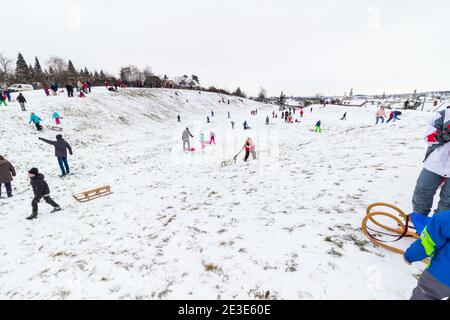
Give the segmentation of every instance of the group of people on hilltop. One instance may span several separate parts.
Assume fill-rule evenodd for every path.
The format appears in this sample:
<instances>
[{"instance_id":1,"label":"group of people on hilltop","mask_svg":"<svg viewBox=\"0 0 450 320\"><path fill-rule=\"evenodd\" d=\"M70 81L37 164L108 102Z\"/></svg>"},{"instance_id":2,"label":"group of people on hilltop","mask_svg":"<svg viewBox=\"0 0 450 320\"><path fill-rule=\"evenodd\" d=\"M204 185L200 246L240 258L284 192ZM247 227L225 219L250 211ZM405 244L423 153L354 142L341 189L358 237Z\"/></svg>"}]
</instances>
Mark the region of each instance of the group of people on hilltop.
<instances>
[{"instance_id":1,"label":"group of people on hilltop","mask_svg":"<svg viewBox=\"0 0 450 320\"><path fill-rule=\"evenodd\" d=\"M79 97L84 98L86 94L92 92L92 83L89 81L81 81L79 80L75 82L68 81L65 85L68 97L74 97L74 92L77 91ZM55 81L49 85L45 83L43 87L46 96L54 95L54 96L58 95L61 85ZM61 91L64 92L64 90Z\"/></svg>"},{"instance_id":2,"label":"group of people on hilltop","mask_svg":"<svg viewBox=\"0 0 450 320\"><path fill-rule=\"evenodd\" d=\"M50 196L50 189L45 179L44 175L40 173L38 168L33 168L29 170L28 174L34 195L31 205L32 207L32 214L26 219L31 220L38 218L38 204L42 199L53 207L52 213L59 212L61 208ZM61 177L64 177L70 173L70 168L68 162L68 154L73 155L72 149L69 143L65 141L62 135L57 135L55 141L42 138L38 139L53 146L55 150L55 154L62 173ZM2 185L4 185L6 190L7 196L9 198L13 197L12 181L16 175L16 171L13 165L0 154L0 198L2 191Z\"/></svg>"}]
</instances>

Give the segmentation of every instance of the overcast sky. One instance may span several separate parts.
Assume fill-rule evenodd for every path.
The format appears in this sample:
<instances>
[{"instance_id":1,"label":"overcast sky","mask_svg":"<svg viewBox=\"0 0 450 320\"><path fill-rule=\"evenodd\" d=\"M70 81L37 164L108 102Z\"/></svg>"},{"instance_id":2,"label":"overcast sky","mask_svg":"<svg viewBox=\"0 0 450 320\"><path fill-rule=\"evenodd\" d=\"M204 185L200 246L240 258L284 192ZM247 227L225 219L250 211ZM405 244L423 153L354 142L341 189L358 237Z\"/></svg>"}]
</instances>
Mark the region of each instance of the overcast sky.
<instances>
[{"instance_id":1,"label":"overcast sky","mask_svg":"<svg viewBox=\"0 0 450 320\"><path fill-rule=\"evenodd\" d=\"M450 4L448 0L425 1L421 0L342 0L336 1L326 0L171 0L167 1L145 0L112 1L108 0L17 0L1 2L3 32L0 51L16 59L19 50L30 64L37 55L43 65L51 54L72 59L76 68L103 69L116 75L121 65L134 64L140 67L150 65L155 73L175 76L194 73L198 75L202 84L234 89L239 85L248 93L255 95L260 87L266 88L272 96L284 90L287 95L343 94L353 87L356 93L406 92L432 90L450 90L449 78L450 64L449 18Z\"/></svg>"}]
</instances>

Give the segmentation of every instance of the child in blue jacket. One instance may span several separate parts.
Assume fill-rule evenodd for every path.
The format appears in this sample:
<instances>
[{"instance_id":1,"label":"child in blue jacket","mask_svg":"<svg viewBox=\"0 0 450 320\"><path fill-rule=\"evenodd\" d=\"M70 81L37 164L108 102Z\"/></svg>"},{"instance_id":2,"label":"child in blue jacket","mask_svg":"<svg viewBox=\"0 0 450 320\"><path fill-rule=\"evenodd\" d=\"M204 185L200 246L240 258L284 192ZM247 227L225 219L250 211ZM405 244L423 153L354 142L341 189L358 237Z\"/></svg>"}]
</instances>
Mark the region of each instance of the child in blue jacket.
<instances>
[{"instance_id":1,"label":"child in blue jacket","mask_svg":"<svg viewBox=\"0 0 450 320\"><path fill-rule=\"evenodd\" d=\"M42 130L42 126L40 124L41 120L42 121L36 114L32 113L31 112L30 121L29 119L29 124L33 123L35 124L38 131L41 131Z\"/></svg>"},{"instance_id":2,"label":"child in blue jacket","mask_svg":"<svg viewBox=\"0 0 450 320\"><path fill-rule=\"evenodd\" d=\"M435 215L429 222L421 234L421 239L414 242L404 255L405 260L409 264L423 260L427 258L431 259L430 264L419 280L417 288L413 292L411 300L442 300L450 297L450 211L446 211Z\"/></svg>"}]
</instances>

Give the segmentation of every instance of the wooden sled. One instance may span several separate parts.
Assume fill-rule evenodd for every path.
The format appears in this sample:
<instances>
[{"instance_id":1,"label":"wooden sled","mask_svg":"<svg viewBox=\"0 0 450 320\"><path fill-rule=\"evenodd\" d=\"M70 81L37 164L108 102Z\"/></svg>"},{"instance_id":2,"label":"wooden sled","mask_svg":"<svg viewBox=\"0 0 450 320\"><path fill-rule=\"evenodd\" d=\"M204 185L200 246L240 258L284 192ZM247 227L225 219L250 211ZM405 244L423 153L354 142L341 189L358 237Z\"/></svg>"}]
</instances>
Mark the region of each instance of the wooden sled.
<instances>
[{"instance_id":1,"label":"wooden sled","mask_svg":"<svg viewBox=\"0 0 450 320\"><path fill-rule=\"evenodd\" d=\"M63 131L63 128L55 126L49 126L51 125L47 126L48 129L53 131L57 131L59 132Z\"/></svg>"},{"instance_id":2,"label":"wooden sled","mask_svg":"<svg viewBox=\"0 0 450 320\"><path fill-rule=\"evenodd\" d=\"M410 220L409 216L396 206L391 204L381 202L372 204L366 209L366 215L362 222L362 231L371 242L377 246L381 247L395 253L404 255L405 251L391 244L399 241L405 238L410 238L415 241L421 238L415 231L414 227L410 225ZM377 238L378 234L382 234L394 237L395 239L388 241L384 241ZM383 230L384 231L377 231L372 229L367 225L370 222ZM391 226L386 225L385 222L380 222L384 217L384 221L391 220ZM428 259L423 262L428 264Z\"/></svg>"},{"instance_id":3,"label":"wooden sled","mask_svg":"<svg viewBox=\"0 0 450 320\"><path fill-rule=\"evenodd\" d=\"M92 201L92 200L112 194L111 190L111 186L107 185L109 186L105 186L90 190L77 194L73 195L76 201L80 202L81 203Z\"/></svg>"}]
</instances>

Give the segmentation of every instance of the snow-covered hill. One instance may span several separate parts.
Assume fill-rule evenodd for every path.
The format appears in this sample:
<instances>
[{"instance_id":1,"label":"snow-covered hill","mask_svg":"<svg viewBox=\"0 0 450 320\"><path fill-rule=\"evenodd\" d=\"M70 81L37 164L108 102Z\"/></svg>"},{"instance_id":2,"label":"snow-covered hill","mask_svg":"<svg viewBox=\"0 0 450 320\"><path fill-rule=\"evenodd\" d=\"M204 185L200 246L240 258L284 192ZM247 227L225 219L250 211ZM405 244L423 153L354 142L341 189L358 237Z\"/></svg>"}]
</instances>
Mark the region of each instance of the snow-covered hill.
<instances>
[{"instance_id":1,"label":"snow-covered hill","mask_svg":"<svg viewBox=\"0 0 450 320\"><path fill-rule=\"evenodd\" d=\"M274 109L252 101L193 91L127 89L119 93L106 92L105 88L97 88L87 98L45 97L42 91L26 93L28 110L36 113L49 125L53 111L59 111L63 118L64 136L72 144L75 155L69 159L74 175L61 180L52 147L37 140L39 136L53 138L56 133L48 130L40 134L28 122L29 112L23 113L15 102L0 110L0 152L15 165L18 175L14 182L14 199L0 199L0 298L47 298L76 299L80 298L171 299L256 299L271 291L271 299L408 299L422 266L406 267L401 257L374 247L361 235L360 224L368 203L382 200L395 203L408 212L412 193L425 151L422 135L429 113L406 111L401 122L391 125L373 126L375 107L355 108L314 106L313 113L307 112L301 123L286 124L280 118L265 127L265 119ZM45 203L40 203L40 218L32 222L24 220L31 212L32 192L28 184L27 171L35 165L45 174L55 199L65 210L53 216ZM257 143L258 160L243 163L241 154L235 165L221 169L220 162L234 157L247 137L252 137ZM110 196L83 204L75 203L72 194L109 183L114 193ZM181 133L187 125L195 136L196 153L182 152ZM198 142L200 131L209 136L210 131L216 132L217 146L208 146L202 152ZM324 132L316 135L311 130L319 118L323 122ZM254 130L244 131L241 125L245 119ZM236 130L231 130L228 110L236 124ZM216 113L208 126L206 119L212 110ZM258 109L258 116L249 116L252 109ZM347 111L347 121L338 120ZM175 121L179 113L182 123Z\"/></svg>"}]
</instances>

